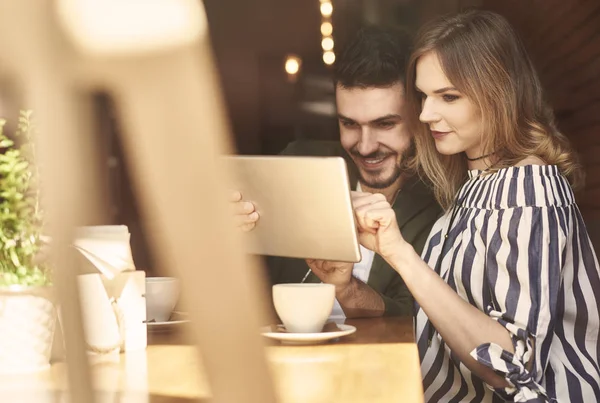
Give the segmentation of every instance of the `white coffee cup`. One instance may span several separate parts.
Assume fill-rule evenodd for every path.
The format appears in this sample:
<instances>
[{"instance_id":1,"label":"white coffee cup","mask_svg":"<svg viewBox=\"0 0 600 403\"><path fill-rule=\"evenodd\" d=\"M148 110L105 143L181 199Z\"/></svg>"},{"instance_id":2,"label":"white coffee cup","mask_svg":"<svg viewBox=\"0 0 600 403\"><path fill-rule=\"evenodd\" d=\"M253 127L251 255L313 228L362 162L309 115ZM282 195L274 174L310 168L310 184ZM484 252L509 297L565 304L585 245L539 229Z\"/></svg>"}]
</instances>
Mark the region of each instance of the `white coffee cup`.
<instances>
[{"instance_id":1,"label":"white coffee cup","mask_svg":"<svg viewBox=\"0 0 600 403\"><path fill-rule=\"evenodd\" d=\"M179 280L172 277L148 277L146 280L146 289L145 293L146 299L146 311L147 321L164 322L168 321L179 299L180 287Z\"/></svg>"},{"instance_id":2,"label":"white coffee cup","mask_svg":"<svg viewBox=\"0 0 600 403\"><path fill-rule=\"evenodd\" d=\"M293 333L314 333L321 332L323 327L332 311L335 298L335 289L334 285L328 284L311 284L303 283L301 284L277 284L272 287L274 306L287 331Z\"/></svg>"}]
</instances>

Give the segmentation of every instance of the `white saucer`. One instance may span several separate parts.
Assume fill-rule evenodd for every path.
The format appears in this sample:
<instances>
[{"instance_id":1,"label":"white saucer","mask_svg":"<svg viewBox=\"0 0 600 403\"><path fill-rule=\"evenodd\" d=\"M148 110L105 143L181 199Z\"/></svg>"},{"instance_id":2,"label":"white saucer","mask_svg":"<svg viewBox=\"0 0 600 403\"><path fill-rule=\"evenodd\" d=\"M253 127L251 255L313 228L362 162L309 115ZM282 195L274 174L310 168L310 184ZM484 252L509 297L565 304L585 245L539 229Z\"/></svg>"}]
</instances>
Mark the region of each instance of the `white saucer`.
<instances>
[{"instance_id":1,"label":"white saucer","mask_svg":"<svg viewBox=\"0 0 600 403\"><path fill-rule=\"evenodd\" d=\"M149 321L145 324L147 324L148 331L166 331L171 330L183 324L191 322L187 318L187 314L182 312L178 312L174 311L171 317L168 321L160 322L153 321Z\"/></svg>"},{"instance_id":2,"label":"white saucer","mask_svg":"<svg viewBox=\"0 0 600 403\"><path fill-rule=\"evenodd\" d=\"M282 342L282 344L295 345L299 345L316 344L346 336L356 332L356 327L349 325L341 324L337 324L338 331L328 331L316 333L288 333L283 325L277 325L277 331L273 331L273 326L266 326L261 329L261 334L268 338L278 340Z\"/></svg>"}]
</instances>

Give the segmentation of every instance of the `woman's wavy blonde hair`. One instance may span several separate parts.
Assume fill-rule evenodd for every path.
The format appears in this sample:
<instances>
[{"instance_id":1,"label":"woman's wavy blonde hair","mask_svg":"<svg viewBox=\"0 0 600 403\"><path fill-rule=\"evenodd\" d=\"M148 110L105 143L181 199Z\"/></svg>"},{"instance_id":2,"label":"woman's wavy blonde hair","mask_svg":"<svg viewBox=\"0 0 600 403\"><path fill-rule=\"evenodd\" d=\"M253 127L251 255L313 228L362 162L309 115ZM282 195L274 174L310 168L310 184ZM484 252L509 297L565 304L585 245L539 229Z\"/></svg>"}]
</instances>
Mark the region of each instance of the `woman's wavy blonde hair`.
<instances>
[{"instance_id":1,"label":"woman's wavy blonde hair","mask_svg":"<svg viewBox=\"0 0 600 403\"><path fill-rule=\"evenodd\" d=\"M532 63L522 43L508 22L501 16L490 11L473 10L450 17L441 17L424 26L417 35L407 71L407 89L408 123L415 137L416 155L412 165L432 182L436 198L442 207L448 209L466 176L467 164L464 153L448 156L438 153L428 127L419 121L419 115L422 107L421 96L416 89L416 65L420 57L429 52L435 52L446 75L452 85L477 105L480 111L483 125L482 146L483 154L494 152L498 162L491 167L490 172L512 166L529 156L536 156L548 164L557 165L562 174L566 176L573 187L577 188L583 184L583 173L566 137L556 128L553 112L544 100L542 87Z\"/></svg>"}]
</instances>

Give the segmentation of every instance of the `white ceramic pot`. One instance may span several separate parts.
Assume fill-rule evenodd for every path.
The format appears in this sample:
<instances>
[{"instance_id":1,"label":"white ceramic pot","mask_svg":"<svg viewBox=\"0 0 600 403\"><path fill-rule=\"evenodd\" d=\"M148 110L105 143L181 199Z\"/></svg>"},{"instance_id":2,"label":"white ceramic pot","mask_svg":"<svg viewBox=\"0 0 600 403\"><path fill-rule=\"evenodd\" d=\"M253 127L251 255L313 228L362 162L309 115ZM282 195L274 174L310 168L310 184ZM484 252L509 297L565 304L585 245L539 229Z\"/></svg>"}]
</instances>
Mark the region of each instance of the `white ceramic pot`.
<instances>
[{"instance_id":1,"label":"white ceramic pot","mask_svg":"<svg viewBox=\"0 0 600 403\"><path fill-rule=\"evenodd\" d=\"M51 287L34 287L12 286L10 287L0 287L0 374L12 374L36 372L49 368L56 321L57 316L55 306L52 301Z\"/></svg>"}]
</instances>

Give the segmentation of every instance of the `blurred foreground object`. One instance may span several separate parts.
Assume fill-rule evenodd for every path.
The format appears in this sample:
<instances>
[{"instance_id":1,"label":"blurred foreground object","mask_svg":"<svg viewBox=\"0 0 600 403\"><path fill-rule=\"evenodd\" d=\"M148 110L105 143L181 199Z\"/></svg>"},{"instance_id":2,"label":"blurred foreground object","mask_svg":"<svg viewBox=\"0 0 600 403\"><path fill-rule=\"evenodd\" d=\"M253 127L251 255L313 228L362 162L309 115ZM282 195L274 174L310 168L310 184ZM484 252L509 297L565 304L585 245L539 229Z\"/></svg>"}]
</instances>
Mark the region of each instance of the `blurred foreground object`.
<instances>
[{"instance_id":1,"label":"blurred foreground object","mask_svg":"<svg viewBox=\"0 0 600 403\"><path fill-rule=\"evenodd\" d=\"M168 0L143 1L67 0L0 0L0 68L22 87L26 105L36 111L43 136L39 148L43 200L49 223L46 231L52 238L50 260L56 268L56 290L62 314L71 398L75 402L94 402L89 368L85 351L81 307L77 293L77 256L71 245L76 228L97 220L104 206L98 205L96 166L93 162L98 156L93 144L93 112L89 94L100 87L114 98L122 127L125 149L142 202L143 215L149 222L150 238L161 266L183 281L183 304L188 307L195 339L199 345L214 402L275 402L258 327L264 322L265 303L261 299L262 281L241 252L241 240L228 221L225 199L231 176L230 169L218 156L230 150L228 131L212 59L204 12L200 1Z\"/></svg>"},{"instance_id":2,"label":"blurred foreground object","mask_svg":"<svg viewBox=\"0 0 600 403\"><path fill-rule=\"evenodd\" d=\"M127 56L149 52L167 51L184 46L196 46L203 36L206 36L207 23L200 0L162 0L158 1L132 0L56 0L56 7L59 20L72 43L83 53L112 56L120 54Z\"/></svg>"}]
</instances>

